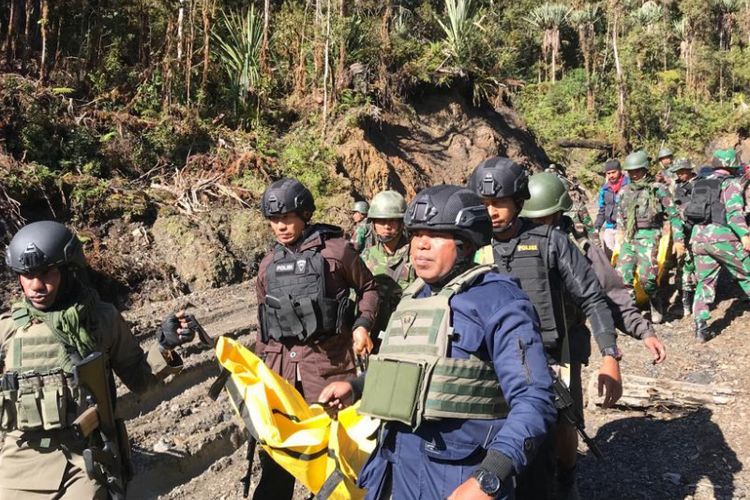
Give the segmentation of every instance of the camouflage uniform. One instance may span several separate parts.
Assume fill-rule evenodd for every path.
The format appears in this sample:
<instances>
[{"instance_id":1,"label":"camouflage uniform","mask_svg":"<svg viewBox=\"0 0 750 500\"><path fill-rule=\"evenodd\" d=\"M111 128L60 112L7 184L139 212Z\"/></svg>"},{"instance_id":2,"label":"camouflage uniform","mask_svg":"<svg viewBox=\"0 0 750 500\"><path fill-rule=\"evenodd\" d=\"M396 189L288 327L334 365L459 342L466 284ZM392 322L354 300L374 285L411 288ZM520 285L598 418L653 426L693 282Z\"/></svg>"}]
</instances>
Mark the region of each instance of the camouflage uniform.
<instances>
[{"instance_id":1,"label":"camouflage uniform","mask_svg":"<svg viewBox=\"0 0 750 500\"><path fill-rule=\"evenodd\" d=\"M637 269L640 283L648 296L654 299L658 290L658 265L657 258L660 238L665 224L671 223L674 242L684 242L683 224L665 187L658 183L650 182L646 188L639 189L639 183L633 182L622 188L618 197L616 227L621 231L625 231L625 237L620 249L617 265L617 269L627 286L632 287ZM635 210L636 220L629 220L628 212ZM631 234L626 230L631 227Z\"/></svg>"},{"instance_id":2,"label":"camouflage uniform","mask_svg":"<svg viewBox=\"0 0 750 500\"><path fill-rule=\"evenodd\" d=\"M373 237L372 238L373 232L371 224L366 219L356 224L352 231L351 243L358 252L364 251L367 247L371 246Z\"/></svg>"},{"instance_id":3,"label":"camouflage uniform","mask_svg":"<svg viewBox=\"0 0 750 500\"><path fill-rule=\"evenodd\" d=\"M692 304L692 300L697 284L697 280L694 256L692 250L689 245L690 239L690 227L686 220L684 213L684 209L689 200L695 178L683 183L676 180L672 187L672 195L678 212L682 221L685 226L684 230L686 243L686 251L683 257L681 265L678 269L678 277L677 281L681 284L681 288L683 295L683 305L687 307L685 314L690 314L689 310L688 303Z\"/></svg>"},{"instance_id":4,"label":"camouflage uniform","mask_svg":"<svg viewBox=\"0 0 750 500\"><path fill-rule=\"evenodd\" d=\"M374 276L377 285L380 299L378 315L372 331L373 335L377 335L385 329L391 314L400 301L402 291L417 277L409 259L409 244L406 237L402 236L399 242L397 249L392 255L387 252L383 243L379 242L364 250L361 257Z\"/></svg>"},{"instance_id":5,"label":"camouflage uniform","mask_svg":"<svg viewBox=\"0 0 750 500\"><path fill-rule=\"evenodd\" d=\"M748 225L743 212L742 188L737 179L728 178L721 184L721 199L726 211L726 224L711 223L706 225L698 224L693 227L691 238L691 245L694 253L697 279L697 286L693 308L693 314L696 321L708 321L710 317L709 307L715 302L716 285L720 267L724 266L738 282L744 292L750 297L750 256L744 249L739 239L749 234Z\"/></svg>"},{"instance_id":6,"label":"camouflage uniform","mask_svg":"<svg viewBox=\"0 0 750 500\"><path fill-rule=\"evenodd\" d=\"M566 187L573 203L573 205L568 213L575 223L582 224L586 231L588 238L596 242L600 241L598 232L594 227L594 222L587 209L588 197L585 191L577 181L571 180L563 176L557 172L555 172Z\"/></svg>"}]
</instances>

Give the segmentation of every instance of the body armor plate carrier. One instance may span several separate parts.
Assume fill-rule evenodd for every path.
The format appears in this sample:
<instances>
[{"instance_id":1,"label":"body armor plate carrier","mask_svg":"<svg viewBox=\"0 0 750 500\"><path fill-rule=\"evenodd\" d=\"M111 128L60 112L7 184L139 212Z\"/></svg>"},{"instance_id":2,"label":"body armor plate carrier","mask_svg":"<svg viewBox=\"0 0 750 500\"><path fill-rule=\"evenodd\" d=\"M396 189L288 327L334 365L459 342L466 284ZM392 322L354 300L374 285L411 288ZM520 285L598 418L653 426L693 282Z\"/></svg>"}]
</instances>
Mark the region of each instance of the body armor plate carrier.
<instances>
[{"instance_id":1,"label":"body armor plate carrier","mask_svg":"<svg viewBox=\"0 0 750 500\"><path fill-rule=\"evenodd\" d=\"M27 431L63 429L69 427L78 415L81 406L80 392L74 382L72 375L62 369L68 356L63 346L48 326L44 323L31 322L27 312L24 308L13 309L13 319L17 330L10 341L5 361L5 370L0 387L0 430L7 431L18 430Z\"/></svg>"},{"instance_id":2,"label":"body armor plate carrier","mask_svg":"<svg viewBox=\"0 0 750 500\"><path fill-rule=\"evenodd\" d=\"M293 252L278 245L267 272L268 293L261 307L265 334L273 340L292 339L302 342L309 342L322 339L338 332L352 320L353 312L353 303L348 297L340 301L327 297L325 282L325 261L318 247L298 252Z\"/></svg>"},{"instance_id":3,"label":"body armor plate carrier","mask_svg":"<svg viewBox=\"0 0 750 500\"><path fill-rule=\"evenodd\" d=\"M447 418L470 419L491 419L505 417L509 411L492 363L473 357L469 359L448 358L449 346L453 332L451 321L450 298L468 287L480 276L491 270L493 266L477 266L455 278L437 294L426 298L414 298L425 284L419 278L407 288L399 305L390 318L379 353L371 357L359 412L389 421L399 421L415 428L424 420Z\"/></svg>"},{"instance_id":4,"label":"body armor plate carrier","mask_svg":"<svg viewBox=\"0 0 750 500\"><path fill-rule=\"evenodd\" d=\"M727 225L726 218L726 210L721 198L722 184L727 178L723 176L697 179L694 183L692 191L684 213L689 222L693 224L710 224Z\"/></svg>"}]
</instances>

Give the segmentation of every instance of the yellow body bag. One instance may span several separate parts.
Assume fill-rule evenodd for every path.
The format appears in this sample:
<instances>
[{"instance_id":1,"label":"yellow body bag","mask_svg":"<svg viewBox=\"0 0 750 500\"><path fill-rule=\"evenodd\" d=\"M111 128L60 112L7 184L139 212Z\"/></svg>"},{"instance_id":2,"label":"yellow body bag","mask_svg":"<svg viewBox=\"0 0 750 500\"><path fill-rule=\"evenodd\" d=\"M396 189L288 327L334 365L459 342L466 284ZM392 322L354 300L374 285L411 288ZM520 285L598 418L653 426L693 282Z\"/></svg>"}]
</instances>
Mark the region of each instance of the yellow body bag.
<instances>
[{"instance_id":1,"label":"yellow body bag","mask_svg":"<svg viewBox=\"0 0 750 500\"><path fill-rule=\"evenodd\" d=\"M672 236L671 231L664 231L660 238L657 256L657 264L658 268L657 277L657 284L661 286L662 279L667 270L667 266L670 255L672 251ZM635 291L636 303L640 306L645 306L649 304L649 299L639 280L639 273L634 271L634 279L633 286ZM615 248L612 255L611 262L613 267L616 265L619 254L619 248Z\"/></svg>"},{"instance_id":2,"label":"yellow body bag","mask_svg":"<svg viewBox=\"0 0 750 500\"><path fill-rule=\"evenodd\" d=\"M225 386L234 407L249 431L268 454L280 465L316 495L330 477L329 483L338 483L327 498L336 499L358 499L364 497L364 492L355 486L357 475L375 446L375 435L380 424L379 420L357 414L358 404L340 411L335 419L331 418L321 405L309 406L294 387L266 366L261 359L236 341L221 336L216 346L216 353L219 364L231 374Z\"/></svg>"}]
</instances>

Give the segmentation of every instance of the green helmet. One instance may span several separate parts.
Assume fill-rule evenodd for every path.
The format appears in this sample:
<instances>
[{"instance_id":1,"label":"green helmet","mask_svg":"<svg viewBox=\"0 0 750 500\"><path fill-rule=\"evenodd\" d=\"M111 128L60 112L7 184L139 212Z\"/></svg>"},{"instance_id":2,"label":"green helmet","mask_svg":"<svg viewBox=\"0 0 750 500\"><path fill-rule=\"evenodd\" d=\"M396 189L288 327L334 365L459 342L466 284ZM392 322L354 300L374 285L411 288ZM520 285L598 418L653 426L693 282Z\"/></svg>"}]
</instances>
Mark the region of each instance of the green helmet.
<instances>
[{"instance_id":1,"label":"green helmet","mask_svg":"<svg viewBox=\"0 0 750 500\"><path fill-rule=\"evenodd\" d=\"M623 165L623 169L627 171L639 169L644 168L648 168L649 164L649 160L648 156L645 151L639 150L630 154L626 157Z\"/></svg>"},{"instance_id":2,"label":"green helmet","mask_svg":"<svg viewBox=\"0 0 750 500\"><path fill-rule=\"evenodd\" d=\"M736 151L732 148L728 149L721 149L714 151L712 161L712 166L715 168L736 168L740 167Z\"/></svg>"},{"instance_id":3,"label":"green helmet","mask_svg":"<svg viewBox=\"0 0 750 500\"><path fill-rule=\"evenodd\" d=\"M676 173L681 170L693 170L693 164L689 159L685 158L680 158L675 160L673 164L668 168L669 172Z\"/></svg>"},{"instance_id":4,"label":"green helmet","mask_svg":"<svg viewBox=\"0 0 750 500\"><path fill-rule=\"evenodd\" d=\"M402 219L406 211L407 205L403 196L398 192L391 190L387 190L379 193L374 196L368 213L368 219Z\"/></svg>"},{"instance_id":5,"label":"green helmet","mask_svg":"<svg viewBox=\"0 0 750 500\"><path fill-rule=\"evenodd\" d=\"M369 208L369 204L365 201L356 201L352 207L352 211L357 212L358 212L364 215L368 215Z\"/></svg>"},{"instance_id":6,"label":"green helmet","mask_svg":"<svg viewBox=\"0 0 750 500\"><path fill-rule=\"evenodd\" d=\"M572 200L565 185L557 175L548 172L536 173L530 177L528 186L530 194L530 198L525 201L520 217L535 218L544 217L559 212L569 211L573 204Z\"/></svg>"},{"instance_id":7,"label":"green helmet","mask_svg":"<svg viewBox=\"0 0 750 500\"><path fill-rule=\"evenodd\" d=\"M657 160L661 160L661 159L670 157L674 155L673 151L667 147L662 147L658 152L657 156Z\"/></svg>"}]
</instances>

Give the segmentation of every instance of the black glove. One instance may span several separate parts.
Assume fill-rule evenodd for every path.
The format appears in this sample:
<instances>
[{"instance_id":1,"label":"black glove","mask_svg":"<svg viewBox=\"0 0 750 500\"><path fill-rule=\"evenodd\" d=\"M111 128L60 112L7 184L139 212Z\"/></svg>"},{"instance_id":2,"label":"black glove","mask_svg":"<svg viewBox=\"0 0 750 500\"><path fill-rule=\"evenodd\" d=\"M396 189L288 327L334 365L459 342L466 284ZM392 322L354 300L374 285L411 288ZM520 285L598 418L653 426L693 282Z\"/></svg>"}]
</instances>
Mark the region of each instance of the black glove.
<instances>
[{"instance_id":1,"label":"black glove","mask_svg":"<svg viewBox=\"0 0 750 500\"><path fill-rule=\"evenodd\" d=\"M189 328L180 328L180 321L174 313L170 314L163 320L159 334L158 341L160 345L163 349L171 349L178 346L192 341L195 336L195 331Z\"/></svg>"}]
</instances>

